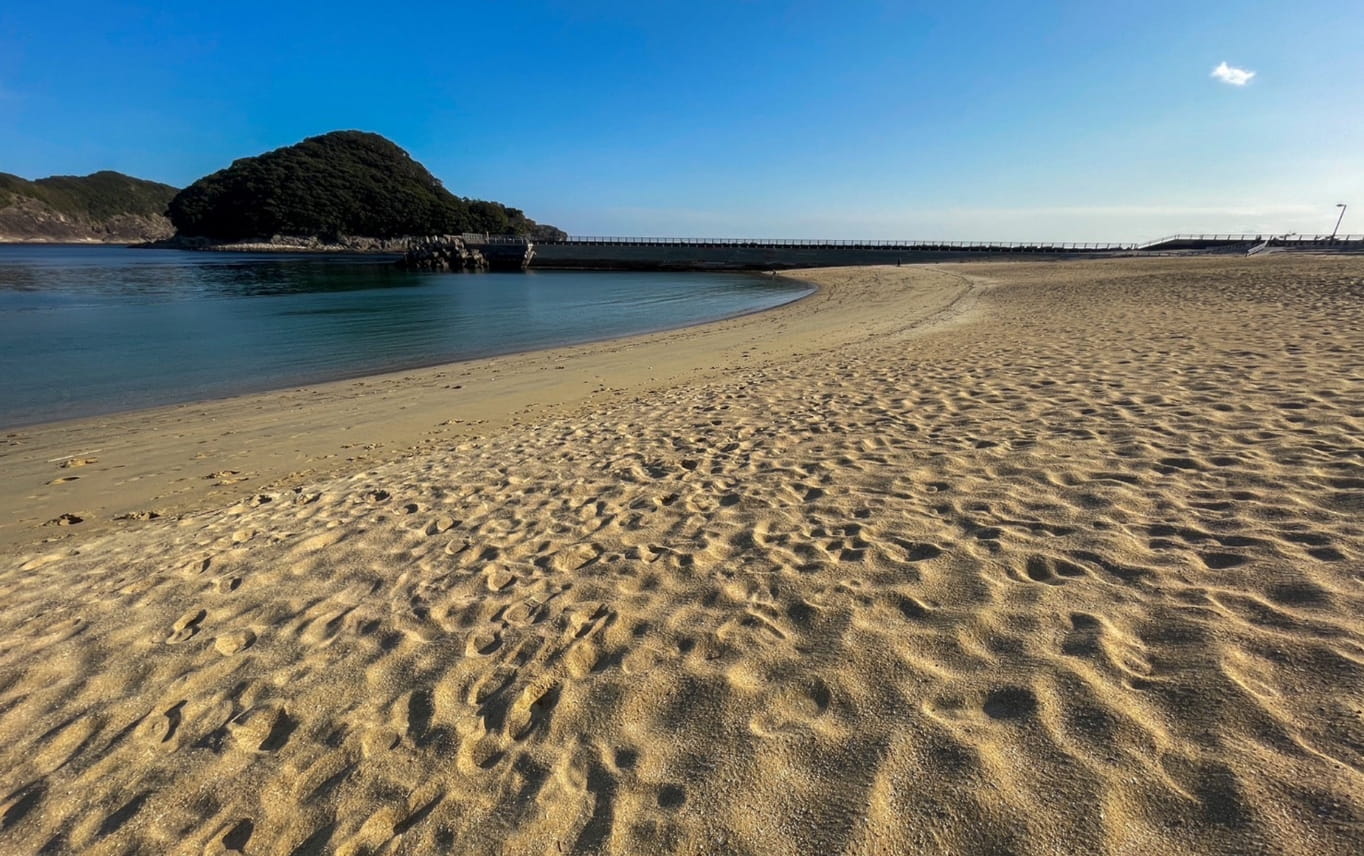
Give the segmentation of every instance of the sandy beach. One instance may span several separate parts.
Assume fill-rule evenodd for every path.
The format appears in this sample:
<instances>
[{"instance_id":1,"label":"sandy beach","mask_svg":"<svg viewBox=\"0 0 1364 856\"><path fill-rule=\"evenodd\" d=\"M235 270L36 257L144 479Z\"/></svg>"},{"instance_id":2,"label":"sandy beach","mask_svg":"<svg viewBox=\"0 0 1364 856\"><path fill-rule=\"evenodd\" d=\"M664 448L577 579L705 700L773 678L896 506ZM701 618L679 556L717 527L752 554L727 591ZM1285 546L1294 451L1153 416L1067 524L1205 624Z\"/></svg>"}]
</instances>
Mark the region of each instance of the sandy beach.
<instances>
[{"instance_id":1,"label":"sandy beach","mask_svg":"<svg viewBox=\"0 0 1364 856\"><path fill-rule=\"evenodd\" d=\"M1364 852L1364 257L1288 255L832 269L794 274L821 287L811 298L765 313L656 335L14 431L0 459L0 853L505 854L1350 854Z\"/></svg>"}]
</instances>

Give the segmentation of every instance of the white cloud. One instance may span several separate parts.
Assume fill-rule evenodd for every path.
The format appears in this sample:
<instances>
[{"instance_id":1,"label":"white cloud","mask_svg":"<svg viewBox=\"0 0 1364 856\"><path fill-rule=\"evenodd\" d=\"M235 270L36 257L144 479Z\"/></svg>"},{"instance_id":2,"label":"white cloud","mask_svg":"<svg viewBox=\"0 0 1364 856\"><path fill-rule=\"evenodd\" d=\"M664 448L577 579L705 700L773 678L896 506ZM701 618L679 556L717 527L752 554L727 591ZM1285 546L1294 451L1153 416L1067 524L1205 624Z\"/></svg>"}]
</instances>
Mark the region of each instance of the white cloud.
<instances>
[{"instance_id":1,"label":"white cloud","mask_svg":"<svg viewBox=\"0 0 1364 856\"><path fill-rule=\"evenodd\" d=\"M1223 61L1212 71L1211 76L1227 84L1240 87L1245 85L1255 76L1256 72L1232 66Z\"/></svg>"}]
</instances>

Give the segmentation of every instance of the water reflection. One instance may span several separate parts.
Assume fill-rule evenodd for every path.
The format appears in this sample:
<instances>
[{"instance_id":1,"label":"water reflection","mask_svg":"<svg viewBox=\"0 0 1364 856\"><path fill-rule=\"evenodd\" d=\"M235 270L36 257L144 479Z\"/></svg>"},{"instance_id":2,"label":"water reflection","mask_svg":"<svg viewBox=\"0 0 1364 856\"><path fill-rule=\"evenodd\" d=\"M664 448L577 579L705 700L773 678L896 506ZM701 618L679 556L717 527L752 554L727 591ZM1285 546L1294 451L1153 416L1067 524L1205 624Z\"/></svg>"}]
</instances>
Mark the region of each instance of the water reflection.
<instances>
[{"instance_id":1,"label":"water reflection","mask_svg":"<svg viewBox=\"0 0 1364 856\"><path fill-rule=\"evenodd\" d=\"M380 257L236 256L94 247L0 247L0 426L217 396L630 334L733 315L796 299L805 289L785 282L742 274L609 273L443 274L404 272Z\"/></svg>"},{"instance_id":2,"label":"water reflection","mask_svg":"<svg viewBox=\"0 0 1364 856\"><path fill-rule=\"evenodd\" d=\"M404 271L392 264L393 256L336 256L253 254L228 255L173 251L140 251L121 248L0 246L0 294L6 291L65 292L94 300L102 297L182 299L193 297L245 297L420 286L428 274Z\"/></svg>"}]
</instances>

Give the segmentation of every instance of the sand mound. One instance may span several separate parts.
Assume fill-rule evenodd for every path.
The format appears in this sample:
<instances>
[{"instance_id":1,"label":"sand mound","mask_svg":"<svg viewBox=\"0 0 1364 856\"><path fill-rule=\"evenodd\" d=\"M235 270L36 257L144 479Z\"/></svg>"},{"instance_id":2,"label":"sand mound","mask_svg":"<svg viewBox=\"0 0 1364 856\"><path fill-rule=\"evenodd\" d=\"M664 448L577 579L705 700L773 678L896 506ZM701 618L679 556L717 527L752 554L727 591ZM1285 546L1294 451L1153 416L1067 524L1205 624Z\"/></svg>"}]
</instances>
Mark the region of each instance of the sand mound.
<instances>
[{"instance_id":1,"label":"sand mound","mask_svg":"<svg viewBox=\"0 0 1364 856\"><path fill-rule=\"evenodd\" d=\"M656 391L466 439L293 488L244 494L230 507L24 551L0 573L0 849L7 852L504 853L1352 853L1364 848L1364 271L1360 260L1273 258L811 272L828 287L805 323L838 326L838 338L767 352ZM877 324L851 330L836 301L871 282L883 300Z\"/></svg>"}]
</instances>

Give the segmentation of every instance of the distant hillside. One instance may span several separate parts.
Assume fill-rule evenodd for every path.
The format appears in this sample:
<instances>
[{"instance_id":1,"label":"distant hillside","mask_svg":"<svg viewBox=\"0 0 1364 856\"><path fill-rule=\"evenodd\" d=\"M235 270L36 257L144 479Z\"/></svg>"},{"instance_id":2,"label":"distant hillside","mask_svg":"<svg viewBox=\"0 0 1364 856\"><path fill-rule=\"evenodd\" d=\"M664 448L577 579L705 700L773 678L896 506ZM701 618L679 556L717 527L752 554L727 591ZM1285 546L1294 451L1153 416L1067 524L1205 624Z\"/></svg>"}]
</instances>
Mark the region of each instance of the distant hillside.
<instances>
[{"instance_id":1,"label":"distant hillside","mask_svg":"<svg viewBox=\"0 0 1364 856\"><path fill-rule=\"evenodd\" d=\"M494 202L464 199L453 194L401 148L379 135L356 131L338 131L307 139L294 145L235 161L230 167L197 180L170 200L169 215L179 237L206 237L220 241L261 240L282 235L336 242L350 235L384 239L413 235L454 234L466 232L513 233L539 236L560 231L534 223L519 210Z\"/></svg>"},{"instance_id":2,"label":"distant hillside","mask_svg":"<svg viewBox=\"0 0 1364 856\"><path fill-rule=\"evenodd\" d=\"M135 178L111 171L102 171L86 176L55 176L31 181L6 173L0 173L0 242L99 242L126 243L153 240L169 236L174 231L164 212L177 191L171 186Z\"/></svg>"}]
</instances>

